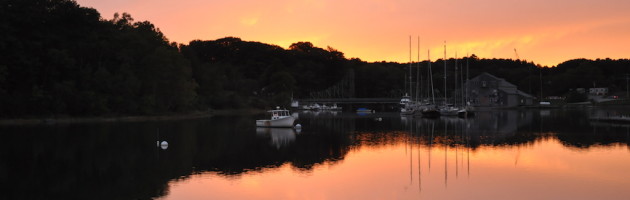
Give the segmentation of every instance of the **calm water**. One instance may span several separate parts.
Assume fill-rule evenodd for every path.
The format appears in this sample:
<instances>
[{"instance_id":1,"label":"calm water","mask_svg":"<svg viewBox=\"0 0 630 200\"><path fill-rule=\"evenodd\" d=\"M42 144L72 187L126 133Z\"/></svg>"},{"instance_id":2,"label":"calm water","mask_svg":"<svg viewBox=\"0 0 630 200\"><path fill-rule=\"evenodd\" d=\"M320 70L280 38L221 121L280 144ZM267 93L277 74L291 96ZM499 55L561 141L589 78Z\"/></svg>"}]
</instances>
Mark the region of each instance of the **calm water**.
<instances>
[{"instance_id":1,"label":"calm water","mask_svg":"<svg viewBox=\"0 0 630 200\"><path fill-rule=\"evenodd\" d=\"M297 113L303 128L299 133L289 129L256 129L253 121L262 116L220 116L197 120L126 123L67 124L32 126L0 126L0 135L4 143L0 147L0 199L302 199L629 199L630 193L630 125L589 122L589 116L622 113L630 113L629 109L607 108L606 109L510 110L480 112L472 119L444 118L433 120L403 117L396 113L381 113L362 115L351 113ZM166 150L156 146L157 139L169 142Z\"/></svg>"}]
</instances>

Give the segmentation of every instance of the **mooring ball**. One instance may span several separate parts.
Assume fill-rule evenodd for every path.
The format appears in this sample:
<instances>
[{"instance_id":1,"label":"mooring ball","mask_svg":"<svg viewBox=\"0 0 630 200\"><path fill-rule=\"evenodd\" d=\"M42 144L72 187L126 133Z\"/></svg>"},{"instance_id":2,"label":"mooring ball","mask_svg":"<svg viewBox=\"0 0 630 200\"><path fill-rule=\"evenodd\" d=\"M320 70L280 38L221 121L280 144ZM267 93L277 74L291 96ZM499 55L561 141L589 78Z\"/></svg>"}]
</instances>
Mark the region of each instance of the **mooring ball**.
<instances>
[{"instance_id":1,"label":"mooring ball","mask_svg":"<svg viewBox=\"0 0 630 200\"><path fill-rule=\"evenodd\" d=\"M160 144L161 149L166 150L168 147L168 142L166 141L162 141Z\"/></svg>"},{"instance_id":2,"label":"mooring ball","mask_svg":"<svg viewBox=\"0 0 630 200\"><path fill-rule=\"evenodd\" d=\"M295 124L295 129L301 129L302 127L302 125L301 124L297 124L296 126Z\"/></svg>"}]
</instances>

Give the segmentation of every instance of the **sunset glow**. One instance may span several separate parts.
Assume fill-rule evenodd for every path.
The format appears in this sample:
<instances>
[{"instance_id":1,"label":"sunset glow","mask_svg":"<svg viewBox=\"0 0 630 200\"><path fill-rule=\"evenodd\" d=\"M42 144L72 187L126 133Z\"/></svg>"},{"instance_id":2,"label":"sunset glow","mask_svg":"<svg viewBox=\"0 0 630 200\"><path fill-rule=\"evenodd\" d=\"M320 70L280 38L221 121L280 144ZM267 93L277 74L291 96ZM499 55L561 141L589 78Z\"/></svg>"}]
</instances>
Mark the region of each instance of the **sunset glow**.
<instances>
[{"instance_id":1,"label":"sunset glow","mask_svg":"<svg viewBox=\"0 0 630 200\"><path fill-rule=\"evenodd\" d=\"M630 0L570 0L548 1L542 0L520 1L481 0L477 1L367 0L360 1L352 0L337 1L327 0L281 0L263 1L241 0L234 1L172 0L155 1L143 0L116 0L112 1L90 0L76 0L80 5L97 9L104 19L111 19L116 12L127 12L137 21L149 21L159 27L169 40L185 44L194 39L213 40L229 36L238 37L247 41L258 41L287 48L290 44L300 41L309 41L317 46L325 48L329 46L344 52L347 58L355 57L367 61L386 61L409 62L409 35L413 38L413 60L417 60L417 36L421 38L421 60L427 60L427 46L432 50L432 60L443 58L443 45L446 40L448 58L473 54L483 58L516 58L515 48L521 59L549 66L574 58L628 58L630 51Z\"/></svg>"},{"instance_id":2,"label":"sunset glow","mask_svg":"<svg viewBox=\"0 0 630 200\"><path fill-rule=\"evenodd\" d=\"M399 142L394 145L359 148L351 152L344 158L343 165L322 164L313 166L312 172L305 174L295 170L288 163L278 168L269 169L264 172L250 172L234 177L225 177L212 172L197 174L188 179L172 181L169 196L162 199L203 199L210 197L221 199L245 199L254 196L258 199L416 199L457 199L463 195L471 199L526 199L565 198L570 199L619 198L625 194L615 191L622 191L628 184L628 177L623 175L624 167L629 162L627 150L622 146L610 148L595 148L579 151L570 151L556 139L543 139L526 146L516 146L500 147L482 146L472 151L462 147L455 148L438 145L432 148ZM539 181L552 176L551 181ZM588 192L594 190L603 192L594 194ZM554 189L562 192L553 193Z\"/></svg>"}]
</instances>

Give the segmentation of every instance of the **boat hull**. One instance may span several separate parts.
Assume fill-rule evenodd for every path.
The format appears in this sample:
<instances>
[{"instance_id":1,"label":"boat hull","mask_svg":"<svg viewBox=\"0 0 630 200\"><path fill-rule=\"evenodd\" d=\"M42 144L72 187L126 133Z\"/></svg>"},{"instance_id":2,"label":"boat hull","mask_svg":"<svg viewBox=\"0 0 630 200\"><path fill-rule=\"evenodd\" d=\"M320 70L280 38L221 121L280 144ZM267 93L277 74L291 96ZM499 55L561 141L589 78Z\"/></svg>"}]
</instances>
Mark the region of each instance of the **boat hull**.
<instances>
[{"instance_id":1,"label":"boat hull","mask_svg":"<svg viewBox=\"0 0 630 200\"><path fill-rule=\"evenodd\" d=\"M426 110L425 110L421 112L421 117L426 118L436 118L440 117L440 112L436 110L430 109Z\"/></svg>"},{"instance_id":2,"label":"boat hull","mask_svg":"<svg viewBox=\"0 0 630 200\"><path fill-rule=\"evenodd\" d=\"M441 116L457 116L460 110L455 107L450 107L444 107L439 110Z\"/></svg>"},{"instance_id":3,"label":"boat hull","mask_svg":"<svg viewBox=\"0 0 630 200\"><path fill-rule=\"evenodd\" d=\"M474 116L474 112L473 111L469 111L464 109L465 110L462 110L458 111L458 117L463 118L470 117Z\"/></svg>"},{"instance_id":4,"label":"boat hull","mask_svg":"<svg viewBox=\"0 0 630 200\"><path fill-rule=\"evenodd\" d=\"M256 126L259 127L293 127L293 124L295 120L295 118L291 116L287 117L281 118L280 119L266 120L256 120Z\"/></svg>"}]
</instances>

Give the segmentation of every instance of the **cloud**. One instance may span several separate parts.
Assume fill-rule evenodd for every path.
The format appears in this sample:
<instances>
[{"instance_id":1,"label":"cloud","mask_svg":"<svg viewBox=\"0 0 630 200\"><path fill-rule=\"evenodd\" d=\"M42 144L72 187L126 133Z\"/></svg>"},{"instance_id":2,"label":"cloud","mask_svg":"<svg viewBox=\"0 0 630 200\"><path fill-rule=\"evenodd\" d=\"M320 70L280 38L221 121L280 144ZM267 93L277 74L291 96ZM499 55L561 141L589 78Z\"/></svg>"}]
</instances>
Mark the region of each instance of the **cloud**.
<instances>
[{"instance_id":1,"label":"cloud","mask_svg":"<svg viewBox=\"0 0 630 200\"><path fill-rule=\"evenodd\" d=\"M259 20L259 18L257 17L245 17L240 20L241 24L242 24L246 26L252 26L257 24Z\"/></svg>"},{"instance_id":2,"label":"cloud","mask_svg":"<svg viewBox=\"0 0 630 200\"><path fill-rule=\"evenodd\" d=\"M76 0L83 5L93 6L107 17L112 17L109 13L127 11L138 21L148 20L160 28L170 40L185 43L193 39L213 40L227 36L234 36L247 40L275 44L286 47L297 41L309 41L320 47L332 46L344 52L347 57L357 57L367 61L388 61L407 62L409 53L408 35L421 35L421 59L426 59L426 49L430 47L434 59L443 57L443 41L447 39L447 57L454 57L456 50L460 57L470 53L485 58L516 58L514 51L515 47L521 59L531 60L544 65L555 65L560 62L577 57L598 58L625 58L630 50L630 15L627 11L630 1L624 0L558 0L504 1L490 0L468 1L382 0L278 0L264 1L242 0L228 1L210 0L193 0L177 1L173 0L153 1L144 0L114 1Z\"/></svg>"}]
</instances>

